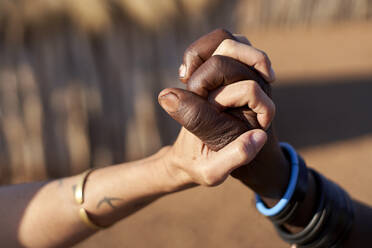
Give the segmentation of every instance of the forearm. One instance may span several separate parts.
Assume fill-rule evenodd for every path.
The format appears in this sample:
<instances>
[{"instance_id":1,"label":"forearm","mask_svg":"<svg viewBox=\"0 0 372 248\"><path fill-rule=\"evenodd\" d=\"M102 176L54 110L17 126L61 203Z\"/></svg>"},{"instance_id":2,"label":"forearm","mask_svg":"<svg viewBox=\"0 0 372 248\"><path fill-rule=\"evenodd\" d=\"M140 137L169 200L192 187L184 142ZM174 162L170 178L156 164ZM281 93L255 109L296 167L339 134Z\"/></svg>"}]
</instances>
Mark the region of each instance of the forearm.
<instances>
[{"instance_id":1,"label":"forearm","mask_svg":"<svg viewBox=\"0 0 372 248\"><path fill-rule=\"evenodd\" d=\"M85 186L85 199L84 206L90 214L92 220L96 223L102 226L108 226L142 208L160 197L195 185L182 180L178 176L171 173L164 164L169 163L161 154L167 152L167 148L163 148L159 153L145 159L127 164L118 165L95 171L89 176Z\"/></svg>"},{"instance_id":2,"label":"forearm","mask_svg":"<svg viewBox=\"0 0 372 248\"><path fill-rule=\"evenodd\" d=\"M370 235L372 220L372 208L360 202L353 200L354 214L354 219L352 227L350 232L347 237L344 241L342 247L348 248L357 247L368 247L372 242L372 236ZM294 233L298 232L304 229L313 217L315 205L317 204L316 199L315 181L310 172L309 175L309 190L307 195L304 201L300 206L298 214L294 220L290 223L285 224L286 228Z\"/></svg>"},{"instance_id":3,"label":"forearm","mask_svg":"<svg viewBox=\"0 0 372 248\"><path fill-rule=\"evenodd\" d=\"M372 243L372 238L370 234L372 219L372 208L353 199L352 203L354 207L354 221L350 231L343 243L343 247L366 247ZM301 231L307 226L314 215L318 202L318 194L316 181L312 173L307 173L308 181L308 186L306 195L304 199L300 204L294 219L284 224L287 230L293 233L296 233ZM272 207L277 201L276 197L262 197L268 206ZM280 173L277 169L272 172L279 177L286 177L280 174L287 173L287 172ZM275 163L275 168L284 167L285 163L281 164ZM278 189L272 188L272 194L277 194ZM278 188L282 188L285 184L287 188L288 181Z\"/></svg>"},{"instance_id":4,"label":"forearm","mask_svg":"<svg viewBox=\"0 0 372 248\"><path fill-rule=\"evenodd\" d=\"M1 222L0 229L0 239L5 247L44 247L65 246L70 245L94 233L84 226L81 222L78 215L76 203L74 201L72 185L79 180L76 176L61 180L48 182L41 182L13 185L0 188L0 200L2 204L0 211Z\"/></svg>"},{"instance_id":5,"label":"forearm","mask_svg":"<svg viewBox=\"0 0 372 248\"><path fill-rule=\"evenodd\" d=\"M349 237L345 241L343 247L347 248L360 247L367 247L371 246L372 242L371 227L372 229L372 208L360 202L353 200L354 212L354 223L351 231Z\"/></svg>"},{"instance_id":6,"label":"forearm","mask_svg":"<svg viewBox=\"0 0 372 248\"><path fill-rule=\"evenodd\" d=\"M78 214L79 207L74 200L74 189L81 178L80 175L49 182L23 184L4 187L0 188L0 200L2 204L0 211L1 224L0 239L5 247L44 247L69 246L78 242L93 234L95 230L92 230L83 223ZM104 168L93 171L89 176L84 189L84 202L83 207L87 210L92 221L99 225L108 226L129 215L169 192L176 191L186 186L172 178L165 169L163 158L159 154L167 151L163 150L157 154L143 160Z\"/></svg>"}]
</instances>

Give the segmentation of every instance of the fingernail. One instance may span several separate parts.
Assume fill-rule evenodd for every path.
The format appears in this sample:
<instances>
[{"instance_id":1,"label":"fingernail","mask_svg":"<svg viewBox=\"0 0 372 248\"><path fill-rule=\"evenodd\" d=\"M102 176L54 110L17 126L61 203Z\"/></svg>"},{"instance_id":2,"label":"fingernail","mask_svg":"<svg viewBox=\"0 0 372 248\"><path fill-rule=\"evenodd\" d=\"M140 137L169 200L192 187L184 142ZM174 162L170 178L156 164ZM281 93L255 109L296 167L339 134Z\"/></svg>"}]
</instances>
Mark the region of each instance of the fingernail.
<instances>
[{"instance_id":1,"label":"fingernail","mask_svg":"<svg viewBox=\"0 0 372 248\"><path fill-rule=\"evenodd\" d=\"M162 107L168 112L175 112L178 110L179 104L179 100L178 96L174 93L173 92L169 92L159 96L159 101Z\"/></svg>"},{"instance_id":2,"label":"fingernail","mask_svg":"<svg viewBox=\"0 0 372 248\"><path fill-rule=\"evenodd\" d=\"M184 78L186 74L186 67L183 63L179 68L179 76L180 78Z\"/></svg>"},{"instance_id":3,"label":"fingernail","mask_svg":"<svg viewBox=\"0 0 372 248\"><path fill-rule=\"evenodd\" d=\"M261 131L257 131L253 133L250 139L252 144L259 148L261 148L264 144L266 141L267 136L265 132Z\"/></svg>"},{"instance_id":4,"label":"fingernail","mask_svg":"<svg viewBox=\"0 0 372 248\"><path fill-rule=\"evenodd\" d=\"M273 81L274 81L276 77L275 73L272 67L270 67L270 73L269 71L271 79Z\"/></svg>"}]
</instances>

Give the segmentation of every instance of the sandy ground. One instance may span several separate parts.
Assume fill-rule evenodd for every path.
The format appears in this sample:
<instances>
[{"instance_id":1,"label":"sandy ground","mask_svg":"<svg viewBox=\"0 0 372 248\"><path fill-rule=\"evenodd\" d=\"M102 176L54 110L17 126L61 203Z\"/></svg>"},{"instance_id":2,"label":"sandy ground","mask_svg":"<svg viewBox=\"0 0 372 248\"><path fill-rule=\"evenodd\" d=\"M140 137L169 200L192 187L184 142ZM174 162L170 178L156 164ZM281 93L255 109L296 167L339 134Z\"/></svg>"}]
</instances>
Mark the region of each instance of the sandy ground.
<instances>
[{"instance_id":1,"label":"sandy ground","mask_svg":"<svg viewBox=\"0 0 372 248\"><path fill-rule=\"evenodd\" d=\"M253 45L266 52L269 56L279 79L278 83L282 84L294 81L299 82L298 79L311 77L324 78L328 78L349 76L372 75L372 23L341 23L336 26L333 25L313 27L303 27L280 29L269 29L262 32L252 32L246 31L245 34L249 38Z\"/></svg>"},{"instance_id":2,"label":"sandy ground","mask_svg":"<svg viewBox=\"0 0 372 248\"><path fill-rule=\"evenodd\" d=\"M370 91L372 92L372 24L355 24L338 27L321 27L308 30L286 30L255 33L250 36L254 44L266 51L271 56L279 79L274 92L278 107L277 126L281 139L289 141L297 147L309 165L316 168L345 187L356 199L372 204L371 180L372 168L372 120ZM92 237L76 247L123 247L156 248L227 247L288 247L276 235L269 222L258 214L253 206L252 193L242 185L233 179L229 179L225 184L215 188L198 188L168 196L112 227Z\"/></svg>"}]
</instances>

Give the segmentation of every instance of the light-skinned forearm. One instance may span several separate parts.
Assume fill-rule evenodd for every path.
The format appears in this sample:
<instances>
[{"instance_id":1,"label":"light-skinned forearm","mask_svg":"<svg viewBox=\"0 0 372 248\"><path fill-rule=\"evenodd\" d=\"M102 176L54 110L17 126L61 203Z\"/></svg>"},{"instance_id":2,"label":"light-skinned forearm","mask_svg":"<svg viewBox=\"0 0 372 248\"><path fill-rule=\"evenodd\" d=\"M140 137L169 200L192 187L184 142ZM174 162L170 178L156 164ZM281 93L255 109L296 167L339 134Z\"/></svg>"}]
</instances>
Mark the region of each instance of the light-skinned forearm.
<instances>
[{"instance_id":1,"label":"light-skinned forearm","mask_svg":"<svg viewBox=\"0 0 372 248\"><path fill-rule=\"evenodd\" d=\"M0 200L2 204L0 211L1 224L0 239L3 247L65 247L76 243L92 235L95 231L86 226L81 220L78 214L79 205L74 202L74 188L81 178L80 175L54 181L23 184L0 187ZM118 165L95 170L90 174L85 185L84 194L85 200L83 206L88 212L92 221L99 225L108 226L129 215L169 192L176 191L189 186L179 182L169 175L164 165L164 157L160 155L169 148L165 148L156 154L143 160Z\"/></svg>"},{"instance_id":2,"label":"light-skinned forearm","mask_svg":"<svg viewBox=\"0 0 372 248\"><path fill-rule=\"evenodd\" d=\"M100 226L109 226L131 214L164 195L199 185L212 186L220 184L227 178L231 171L251 161L261 149L266 141L266 134L261 130L252 130L244 133L218 152L211 151L194 135L182 128L176 142L171 146L165 147L154 155L142 160L117 165L95 170L88 175L84 189L84 202L82 206L75 202L74 191L84 176L79 175L49 182L31 183L0 187L0 200L2 204L0 211L0 239L2 247L68 247L85 239L95 233L80 219L79 212L80 207L84 207L91 221Z\"/></svg>"}]
</instances>

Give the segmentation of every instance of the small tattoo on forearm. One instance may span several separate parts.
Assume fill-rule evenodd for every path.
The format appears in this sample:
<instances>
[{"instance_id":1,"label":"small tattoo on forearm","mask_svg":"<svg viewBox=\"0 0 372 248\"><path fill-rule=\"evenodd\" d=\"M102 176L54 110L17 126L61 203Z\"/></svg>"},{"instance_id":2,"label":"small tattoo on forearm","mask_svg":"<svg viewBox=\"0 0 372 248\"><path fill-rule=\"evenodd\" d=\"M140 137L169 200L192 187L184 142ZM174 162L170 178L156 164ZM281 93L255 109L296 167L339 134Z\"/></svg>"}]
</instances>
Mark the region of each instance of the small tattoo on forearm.
<instances>
[{"instance_id":1,"label":"small tattoo on forearm","mask_svg":"<svg viewBox=\"0 0 372 248\"><path fill-rule=\"evenodd\" d=\"M58 187L62 187L63 185L63 179L58 179Z\"/></svg>"},{"instance_id":2,"label":"small tattoo on forearm","mask_svg":"<svg viewBox=\"0 0 372 248\"><path fill-rule=\"evenodd\" d=\"M111 197L106 197L106 196L101 200L99 201L96 208L99 209L102 204L107 203L112 209L116 209L117 207L113 205L113 203L111 202L116 201L122 201L122 199L121 198Z\"/></svg>"}]
</instances>

